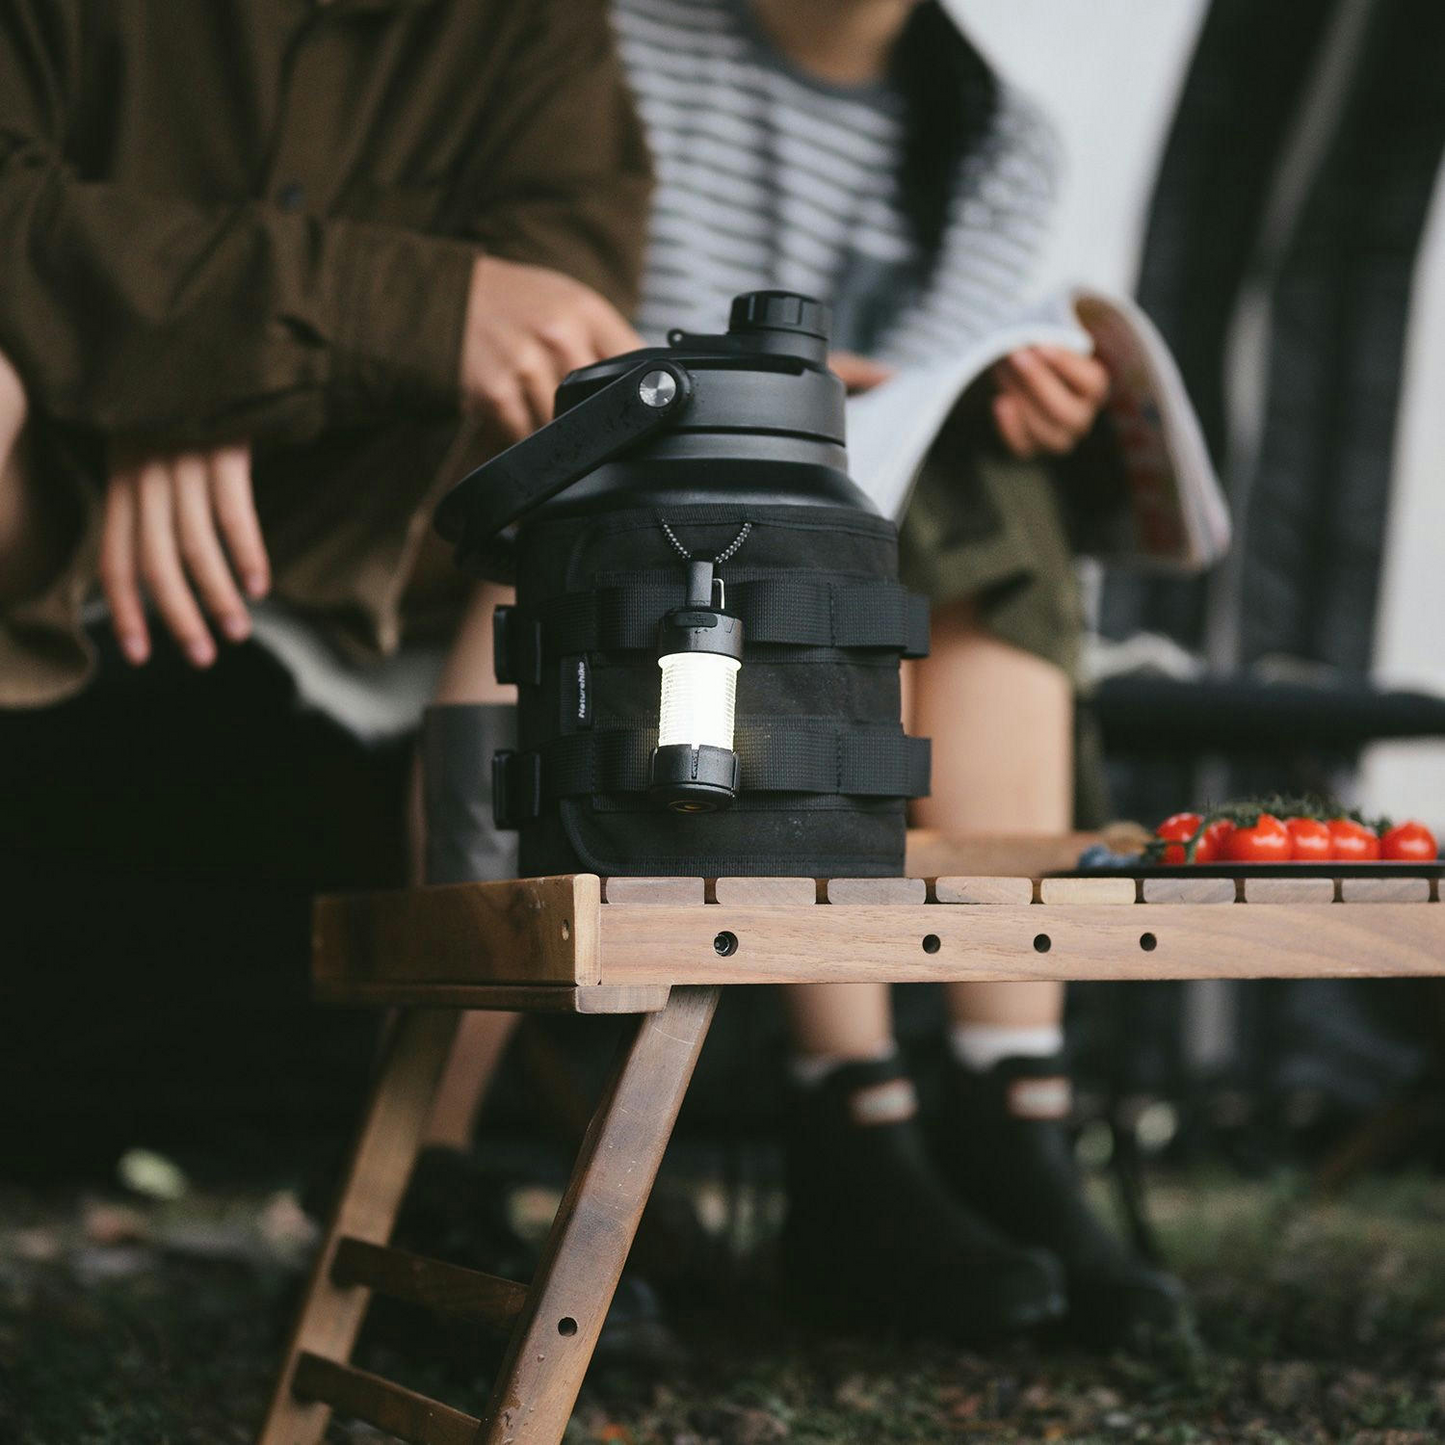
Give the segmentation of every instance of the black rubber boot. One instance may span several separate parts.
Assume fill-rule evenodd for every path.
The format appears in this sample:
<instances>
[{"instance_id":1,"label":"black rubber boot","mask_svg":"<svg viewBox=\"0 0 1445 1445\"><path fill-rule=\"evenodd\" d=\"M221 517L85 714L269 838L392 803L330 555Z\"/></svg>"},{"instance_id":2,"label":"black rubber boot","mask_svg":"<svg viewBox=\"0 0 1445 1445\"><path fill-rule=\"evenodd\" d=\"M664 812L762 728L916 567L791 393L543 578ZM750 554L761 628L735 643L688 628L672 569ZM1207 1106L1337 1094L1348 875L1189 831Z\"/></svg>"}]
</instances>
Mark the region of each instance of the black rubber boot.
<instances>
[{"instance_id":1,"label":"black rubber boot","mask_svg":"<svg viewBox=\"0 0 1445 1445\"><path fill-rule=\"evenodd\" d=\"M783 1278L796 1312L820 1323L878 1324L970 1343L987 1342L1061 1317L1065 1304L1060 1266L1044 1251L1014 1246L954 1200L927 1157L911 1084L896 1061L844 1065L815 1087L795 1089L791 1103L787 1164L789 1207L783 1240Z\"/></svg>"},{"instance_id":2,"label":"black rubber boot","mask_svg":"<svg viewBox=\"0 0 1445 1445\"><path fill-rule=\"evenodd\" d=\"M1140 1261L1090 1210L1076 1166L1068 1126L1071 1103L1069 1080L1061 1057L1007 1059L983 1074L952 1064L946 1106L931 1130L934 1159L956 1195L1018 1242L1044 1247L1059 1259L1066 1273L1069 1308L1066 1330L1076 1342L1095 1348L1127 1347L1148 1350L1187 1330L1189 1317L1184 1289L1175 1278Z\"/></svg>"},{"instance_id":3,"label":"black rubber boot","mask_svg":"<svg viewBox=\"0 0 1445 1445\"><path fill-rule=\"evenodd\" d=\"M516 1281L530 1281L538 1263L538 1249L515 1233L507 1215L507 1182L471 1157L448 1148L431 1147L420 1154L393 1237L393 1244L408 1251ZM632 1271L621 1277L593 1354L597 1360L647 1370L672 1369L686 1362L687 1354L669 1325L661 1302L651 1285ZM428 1328L415 1312L407 1312L399 1322L402 1344L410 1331L420 1354L437 1348L437 1340L448 1340L447 1352L475 1349L475 1331L443 1319Z\"/></svg>"}]
</instances>

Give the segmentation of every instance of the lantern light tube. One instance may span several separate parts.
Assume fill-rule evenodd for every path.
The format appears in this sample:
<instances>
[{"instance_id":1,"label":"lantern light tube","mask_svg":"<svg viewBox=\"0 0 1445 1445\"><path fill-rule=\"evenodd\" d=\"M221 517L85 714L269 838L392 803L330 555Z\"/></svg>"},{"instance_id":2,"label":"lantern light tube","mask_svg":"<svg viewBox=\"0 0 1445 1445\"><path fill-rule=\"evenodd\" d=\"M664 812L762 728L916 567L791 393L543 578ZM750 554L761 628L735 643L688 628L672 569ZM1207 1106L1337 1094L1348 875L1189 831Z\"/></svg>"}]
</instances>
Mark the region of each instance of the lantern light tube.
<instances>
[{"instance_id":1,"label":"lantern light tube","mask_svg":"<svg viewBox=\"0 0 1445 1445\"><path fill-rule=\"evenodd\" d=\"M740 661L722 654L701 652L677 652L659 658L662 677L658 747L707 745L729 751L733 750L736 685Z\"/></svg>"},{"instance_id":2,"label":"lantern light tube","mask_svg":"<svg viewBox=\"0 0 1445 1445\"><path fill-rule=\"evenodd\" d=\"M743 650L742 620L698 599L706 594L698 586L686 606L669 612L660 624L658 646L661 681L658 745L650 757L650 793L675 811L690 813L713 811L730 806L740 788L740 762L734 749L735 697Z\"/></svg>"}]
</instances>

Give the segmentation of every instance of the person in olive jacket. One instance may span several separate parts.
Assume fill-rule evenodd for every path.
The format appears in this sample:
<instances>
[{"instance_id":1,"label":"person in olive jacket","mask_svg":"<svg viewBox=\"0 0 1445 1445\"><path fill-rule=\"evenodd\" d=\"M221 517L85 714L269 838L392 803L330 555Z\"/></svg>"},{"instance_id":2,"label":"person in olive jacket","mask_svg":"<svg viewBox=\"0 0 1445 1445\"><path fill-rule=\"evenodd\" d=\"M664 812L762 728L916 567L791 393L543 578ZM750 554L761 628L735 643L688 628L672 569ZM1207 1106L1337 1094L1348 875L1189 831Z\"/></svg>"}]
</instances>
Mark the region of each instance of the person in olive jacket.
<instances>
[{"instance_id":1,"label":"person in olive jacket","mask_svg":"<svg viewBox=\"0 0 1445 1445\"><path fill-rule=\"evenodd\" d=\"M390 652L411 622L457 615L447 599L461 584L428 549L426 518L466 452L492 450L550 418L554 387L568 370L628 348L650 181L645 146L618 71L604 6L576 0L0 0L0 706L38 706L75 693L95 666L81 615L100 584L123 655L143 664L165 629L197 667L250 632L249 604L270 592L330 625L364 653Z\"/></svg>"}]
</instances>

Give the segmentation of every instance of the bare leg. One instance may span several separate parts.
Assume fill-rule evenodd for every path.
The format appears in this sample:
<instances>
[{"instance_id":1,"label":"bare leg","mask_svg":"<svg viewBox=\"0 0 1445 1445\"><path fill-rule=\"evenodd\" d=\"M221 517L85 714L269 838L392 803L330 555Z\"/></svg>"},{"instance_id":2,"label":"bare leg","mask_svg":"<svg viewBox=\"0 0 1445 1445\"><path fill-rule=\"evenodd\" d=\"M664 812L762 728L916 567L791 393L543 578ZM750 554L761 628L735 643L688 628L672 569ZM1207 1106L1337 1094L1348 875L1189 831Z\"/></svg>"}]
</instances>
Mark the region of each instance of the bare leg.
<instances>
[{"instance_id":1,"label":"bare leg","mask_svg":"<svg viewBox=\"0 0 1445 1445\"><path fill-rule=\"evenodd\" d=\"M875 1059L886 1056L892 1049L892 1022L890 1000L885 983L791 985L783 989L795 1052L801 1056L847 1060Z\"/></svg>"},{"instance_id":2,"label":"bare leg","mask_svg":"<svg viewBox=\"0 0 1445 1445\"><path fill-rule=\"evenodd\" d=\"M1137 1343L1178 1330L1186 1314L1179 1283L1139 1262L1089 1211L1066 1126L1071 1097L1061 1063L1063 986L1048 984L951 985L948 998L958 1056L932 1152L955 1197L1015 1241L1050 1251L1065 1272L1071 1333L1090 1344ZM936 787L919 820L938 828L1061 831L1071 820L1072 688L1061 670L978 630L967 606L934 615L934 652L917 689L915 727L934 738Z\"/></svg>"},{"instance_id":3,"label":"bare leg","mask_svg":"<svg viewBox=\"0 0 1445 1445\"><path fill-rule=\"evenodd\" d=\"M1069 827L1072 802L1072 687L1065 673L979 629L969 602L942 607L934 614L931 657L905 669L904 710L912 732L933 738L934 792L916 806L917 824L952 831L1062 832ZM891 1039L891 1016L886 988L880 984L796 986L785 991L796 1050L802 1055L877 1058ZM1046 984L958 984L948 987L949 1010L953 1019L1023 1028L1058 1025L1063 1011L1063 985Z\"/></svg>"},{"instance_id":4,"label":"bare leg","mask_svg":"<svg viewBox=\"0 0 1445 1445\"><path fill-rule=\"evenodd\" d=\"M933 738L933 793L916 806L917 823L949 831L1062 832L1070 826L1072 805L1072 686L1066 674L1052 664L1001 641L978 628L970 604L962 603L939 609L933 617L933 649L929 658L918 664L914 684L912 731ZM1057 1025L1063 1016L1062 984L953 984L948 988L949 1010L955 1020L1023 1027Z\"/></svg>"},{"instance_id":5,"label":"bare leg","mask_svg":"<svg viewBox=\"0 0 1445 1445\"><path fill-rule=\"evenodd\" d=\"M781 1250L791 1293L800 1301L819 1302L830 1316L859 1309L872 1322L893 1317L969 1340L1006 1334L1060 1315L1065 1307L1060 1269L1050 1256L1018 1248L961 1204L938 1171L917 1113L917 1098L895 1052L888 989L880 984L840 984L786 989L795 1055L787 1150L789 1211ZM945 801L957 791L950 773L971 758L955 741L967 726L949 712L941 684L978 660L965 644L975 637L971 616L935 615L934 658L926 667L904 671L904 718L914 713L910 730L935 733L935 776L943 801L932 817L960 827ZM997 713L1016 705L1006 692L987 696L988 706Z\"/></svg>"},{"instance_id":6,"label":"bare leg","mask_svg":"<svg viewBox=\"0 0 1445 1445\"><path fill-rule=\"evenodd\" d=\"M29 411L21 379L6 357L0 353L0 603L18 601L37 592L62 561L64 542L63 529L42 503L25 464L25 426Z\"/></svg>"},{"instance_id":7,"label":"bare leg","mask_svg":"<svg viewBox=\"0 0 1445 1445\"><path fill-rule=\"evenodd\" d=\"M517 687L496 682L493 661L493 611L496 606L509 604L515 599L512 589L484 581L474 591L443 670L435 701L442 703L486 702L516 704Z\"/></svg>"},{"instance_id":8,"label":"bare leg","mask_svg":"<svg viewBox=\"0 0 1445 1445\"><path fill-rule=\"evenodd\" d=\"M518 1020L514 1014L473 1011L463 1014L449 1063L440 1083L426 1134L427 1143L469 1149L481 1100ZM492 617L494 606L511 602L510 590L484 582L474 592L443 671L435 700L440 703L516 703L516 687L497 683L493 672ZM414 767L410 821L414 877L422 877L423 839L420 768Z\"/></svg>"}]
</instances>

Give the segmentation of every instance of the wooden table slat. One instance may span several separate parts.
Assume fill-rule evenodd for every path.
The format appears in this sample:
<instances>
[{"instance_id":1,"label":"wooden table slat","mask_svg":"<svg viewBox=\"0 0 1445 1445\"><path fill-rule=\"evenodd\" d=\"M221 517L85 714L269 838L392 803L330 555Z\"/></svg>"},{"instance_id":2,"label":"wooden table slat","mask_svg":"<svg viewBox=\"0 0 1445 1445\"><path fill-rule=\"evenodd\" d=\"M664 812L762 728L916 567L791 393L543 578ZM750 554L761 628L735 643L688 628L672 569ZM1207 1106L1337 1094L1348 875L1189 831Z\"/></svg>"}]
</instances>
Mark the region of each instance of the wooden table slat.
<instances>
[{"instance_id":1,"label":"wooden table slat","mask_svg":"<svg viewBox=\"0 0 1445 1445\"><path fill-rule=\"evenodd\" d=\"M818 881L812 877L718 877L713 884L715 902L722 905L765 905L769 904L810 905L818 901L819 888Z\"/></svg>"},{"instance_id":2,"label":"wooden table slat","mask_svg":"<svg viewBox=\"0 0 1445 1445\"><path fill-rule=\"evenodd\" d=\"M1247 877L1242 879L1243 901L1250 904L1317 903L1332 903L1336 895L1335 879L1326 877L1294 878L1271 878Z\"/></svg>"},{"instance_id":3,"label":"wooden table slat","mask_svg":"<svg viewBox=\"0 0 1445 1445\"><path fill-rule=\"evenodd\" d=\"M1432 887L1433 880L1421 877L1372 878L1358 877L1345 877L1340 880L1342 901L1346 903L1428 903L1434 895Z\"/></svg>"},{"instance_id":4,"label":"wooden table slat","mask_svg":"<svg viewBox=\"0 0 1445 1445\"><path fill-rule=\"evenodd\" d=\"M876 905L923 904L927 897L927 884L923 878L828 878L825 885L827 903L838 905Z\"/></svg>"},{"instance_id":5,"label":"wooden table slat","mask_svg":"<svg viewBox=\"0 0 1445 1445\"><path fill-rule=\"evenodd\" d=\"M701 905L704 901L704 880L700 877L608 877L602 881L602 897L607 904L613 906L644 906Z\"/></svg>"},{"instance_id":6,"label":"wooden table slat","mask_svg":"<svg viewBox=\"0 0 1445 1445\"><path fill-rule=\"evenodd\" d=\"M935 880L935 896L939 904L1026 905L1033 903L1035 885L1034 880L1022 877L976 877L940 877Z\"/></svg>"},{"instance_id":7,"label":"wooden table slat","mask_svg":"<svg viewBox=\"0 0 1445 1445\"><path fill-rule=\"evenodd\" d=\"M1181 876L1180 877L1148 878L1141 880L1142 901L1147 904L1233 904L1237 898L1236 881L1232 878L1205 878Z\"/></svg>"},{"instance_id":8,"label":"wooden table slat","mask_svg":"<svg viewBox=\"0 0 1445 1445\"><path fill-rule=\"evenodd\" d=\"M1098 906L1102 905L1129 906L1136 902L1136 880L1127 877L1078 878L1043 878L1040 883L1039 897L1044 905Z\"/></svg>"}]
</instances>

